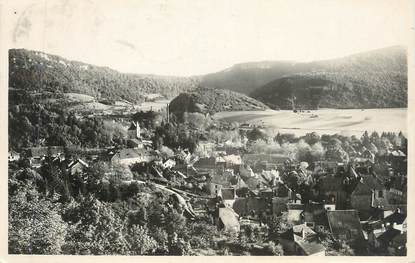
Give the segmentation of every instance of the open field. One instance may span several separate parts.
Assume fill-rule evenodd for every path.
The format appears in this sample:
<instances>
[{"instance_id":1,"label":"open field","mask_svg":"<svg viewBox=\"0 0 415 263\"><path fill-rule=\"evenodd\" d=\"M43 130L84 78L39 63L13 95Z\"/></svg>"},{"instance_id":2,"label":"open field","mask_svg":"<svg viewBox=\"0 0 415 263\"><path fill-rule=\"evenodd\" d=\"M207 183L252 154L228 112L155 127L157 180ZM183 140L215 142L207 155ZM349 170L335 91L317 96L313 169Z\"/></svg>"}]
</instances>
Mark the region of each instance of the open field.
<instances>
[{"instance_id":1,"label":"open field","mask_svg":"<svg viewBox=\"0 0 415 263\"><path fill-rule=\"evenodd\" d=\"M285 133L293 133L297 135L302 135L314 131L320 134L333 134L337 133L347 135L361 135L365 130L369 131L388 132L397 132L401 131L407 135L407 125L406 121L407 111L406 107L397 109L367 109L363 110L357 109L348 109L344 110L334 109L322 109L315 111L296 113L286 110L276 111L272 110L260 111L247 111L221 112L214 115L214 118L231 122L248 123L267 126Z\"/></svg>"},{"instance_id":2,"label":"open field","mask_svg":"<svg viewBox=\"0 0 415 263\"><path fill-rule=\"evenodd\" d=\"M143 111L148 111L152 110L155 111L159 111L164 108L166 108L168 103L170 103L170 100L164 99L162 100L152 101L144 102L140 103L142 104L135 105L135 108L140 110Z\"/></svg>"}]
</instances>

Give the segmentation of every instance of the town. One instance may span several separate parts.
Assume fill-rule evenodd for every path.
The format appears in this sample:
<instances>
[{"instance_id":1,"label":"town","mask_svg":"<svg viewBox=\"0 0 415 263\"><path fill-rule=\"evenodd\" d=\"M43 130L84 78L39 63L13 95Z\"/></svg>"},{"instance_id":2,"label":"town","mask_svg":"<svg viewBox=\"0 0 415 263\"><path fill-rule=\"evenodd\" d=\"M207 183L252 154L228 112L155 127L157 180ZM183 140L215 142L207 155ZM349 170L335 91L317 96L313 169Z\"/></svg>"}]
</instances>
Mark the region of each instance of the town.
<instances>
[{"instance_id":1,"label":"town","mask_svg":"<svg viewBox=\"0 0 415 263\"><path fill-rule=\"evenodd\" d=\"M20 127L32 136L31 142L16 143L9 150L9 253L50 254L203 255L302 255L309 256L360 255L406 256L407 222L407 140L404 134L388 132L362 132L361 136L348 136L310 132L302 136L275 131L266 126L216 120L208 114L185 112L180 116L170 113L168 107L116 116L66 113L48 118L54 120L48 129L55 131L46 137L44 132L21 121ZM20 237L21 231L29 221L25 213L31 214L37 224L31 235ZM16 133L8 136L21 136Z\"/></svg>"}]
</instances>

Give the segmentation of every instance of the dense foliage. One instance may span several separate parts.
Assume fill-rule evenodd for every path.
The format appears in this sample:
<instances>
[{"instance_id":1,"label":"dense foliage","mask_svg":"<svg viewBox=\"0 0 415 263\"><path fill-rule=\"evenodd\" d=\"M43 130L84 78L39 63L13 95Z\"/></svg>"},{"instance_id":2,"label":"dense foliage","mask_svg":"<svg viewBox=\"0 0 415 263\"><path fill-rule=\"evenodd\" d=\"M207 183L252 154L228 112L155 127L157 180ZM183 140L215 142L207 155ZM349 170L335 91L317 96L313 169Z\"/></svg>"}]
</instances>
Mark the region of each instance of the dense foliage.
<instances>
[{"instance_id":1,"label":"dense foliage","mask_svg":"<svg viewBox=\"0 0 415 263\"><path fill-rule=\"evenodd\" d=\"M120 141L125 136L125 132L119 124L96 118L77 118L75 114L66 110L65 104L47 103L40 102L30 94L24 91L20 92L15 92L11 91L9 94L9 146L13 149L18 150L24 147L29 147L41 144L48 146L63 146L76 145L86 147L108 146Z\"/></svg>"},{"instance_id":2,"label":"dense foliage","mask_svg":"<svg viewBox=\"0 0 415 263\"><path fill-rule=\"evenodd\" d=\"M227 90L204 87L199 87L199 88L191 92L179 94L170 104L170 111L178 116L182 116L183 112L194 112L214 114L214 113L222 111L231 111L254 110L263 110L269 108L262 103L245 95Z\"/></svg>"},{"instance_id":3,"label":"dense foliage","mask_svg":"<svg viewBox=\"0 0 415 263\"><path fill-rule=\"evenodd\" d=\"M92 96L98 99L106 99L115 100L124 99L132 102L137 101L144 101L144 94L158 93L168 98L176 96L181 92L192 89L196 87L197 80L191 78L145 75L124 74L105 67L99 67L75 61L70 61L61 57L40 52L24 50L25 49L11 49L9 52L9 86L13 88L36 92L42 91L59 92L75 92Z\"/></svg>"}]
</instances>

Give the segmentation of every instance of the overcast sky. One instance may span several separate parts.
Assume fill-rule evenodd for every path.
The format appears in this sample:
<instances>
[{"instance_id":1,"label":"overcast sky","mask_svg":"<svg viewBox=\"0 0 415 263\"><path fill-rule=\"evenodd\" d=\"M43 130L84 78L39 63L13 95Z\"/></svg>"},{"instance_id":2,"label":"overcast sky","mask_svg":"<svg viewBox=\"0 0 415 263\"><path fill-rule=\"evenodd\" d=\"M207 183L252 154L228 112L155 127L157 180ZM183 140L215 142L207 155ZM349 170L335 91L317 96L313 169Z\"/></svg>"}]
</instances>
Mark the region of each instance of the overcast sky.
<instances>
[{"instance_id":1,"label":"overcast sky","mask_svg":"<svg viewBox=\"0 0 415 263\"><path fill-rule=\"evenodd\" d=\"M174 75L186 75L203 74L218 71L240 62L268 60L283 60L306 61L339 57L358 52L395 45L407 45L411 21L410 12L413 8L407 1L361 0L320 0L286 1L258 0L247 1L239 0L111 0L35 0L21 0L8 4L6 11L11 47L32 49L63 56L69 59L113 68L122 72Z\"/></svg>"}]
</instances>

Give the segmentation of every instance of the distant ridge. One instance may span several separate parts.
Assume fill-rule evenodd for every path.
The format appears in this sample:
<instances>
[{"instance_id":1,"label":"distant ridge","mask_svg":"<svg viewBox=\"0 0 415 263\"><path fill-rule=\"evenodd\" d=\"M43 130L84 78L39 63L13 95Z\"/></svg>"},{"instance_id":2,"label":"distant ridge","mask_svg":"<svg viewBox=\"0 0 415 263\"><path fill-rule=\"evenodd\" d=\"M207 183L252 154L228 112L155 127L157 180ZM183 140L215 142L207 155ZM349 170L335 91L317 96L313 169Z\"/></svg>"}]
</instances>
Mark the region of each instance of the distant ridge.
<instances>
[{"instance_id":1,"label":"distant ridge","mask_svg":"<svg viewBox=\"0 0 415 263\"><path fill-rule=\"evenodd\" d=\"M333 92L329 94L325 93L321 100L321 106L338 108L375 107L407 107L407 66L406 49L401 46L393 46L334 59L303 63L297 63L290 61L274 61L252 62L239 64L220 72L205 75L201 79L201 85L211 86L221 89L228 89L250 95L255 98L274 108L286 108L287 98L283 97L277 98L279 93L286 93L291 96L292 90L296 90L293 95L297 95L309 87L306 79L315 82L319 80L331 85ZM306 100L299 103L309 108L311 98L302 98ZM275 85L275 93L271 92L272 81ZM288 79L293 82L293 87L287 84ZM290 90L284 91L280 83L286 83L282 85Z\"/></svg>"},{"instance_id":2,"label":"distant ridge","mask_svg":"<svg viewBox=\"0 0 415 263\"><path fill-rule=\"evenodd\" d=\"M294 101L295 107L310 109L321 107L340 108L374 108L407 107L407 68L406 49L400 46L394 46L334 59L303 63L298 63L291 61L267 61L240 63L222 71L202 76L188 77L160 76L156 75L120 73L107 67L101 67L75 61L71 61L55 55L51 55L41 52L22 49L9 49L9 89L14 90L24 90L28 92L75 93L88 95L97 99L126 100L132 102L142 102L147 94L160 94L170 100L182 93L190 92L200 87L211 87L217 90L229 90L244 94L256 99L255 106L260 101L274 109L291 109ZM210 110L215 111L222 106L207 106ZM210 96L214 94L208 88ZM234 104L231 109L237 109ZM237 94L238 99L242 94Z\"/></svg>"}]
</instances>

